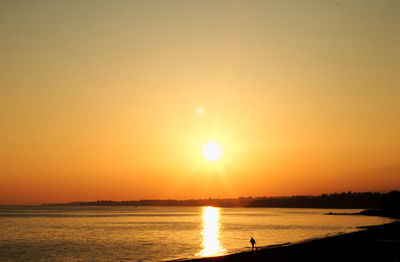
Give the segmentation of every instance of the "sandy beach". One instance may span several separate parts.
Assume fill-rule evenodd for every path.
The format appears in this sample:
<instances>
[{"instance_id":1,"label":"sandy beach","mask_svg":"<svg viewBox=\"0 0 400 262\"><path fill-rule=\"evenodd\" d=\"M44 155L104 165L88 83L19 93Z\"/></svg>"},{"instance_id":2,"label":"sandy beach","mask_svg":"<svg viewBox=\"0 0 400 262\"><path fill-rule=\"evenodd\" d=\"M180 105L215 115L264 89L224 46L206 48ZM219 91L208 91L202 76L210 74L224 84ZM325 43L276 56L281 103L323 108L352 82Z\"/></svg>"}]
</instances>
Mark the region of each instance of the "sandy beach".
<instances>
[{"instance_id":1,"label":"sandy beach","mask_svg":"<svg viewBox=\"0 0 400 262\"><path fill-rule=\"evenodd\" d=\"M186 260L185 261L209 262L224 261L379 261L400 261L400 221L388 224L368 227L356 232L309 241L285 246L261 248L255 251L244 252L217 257Z\"/></svg>"}]
</instances>

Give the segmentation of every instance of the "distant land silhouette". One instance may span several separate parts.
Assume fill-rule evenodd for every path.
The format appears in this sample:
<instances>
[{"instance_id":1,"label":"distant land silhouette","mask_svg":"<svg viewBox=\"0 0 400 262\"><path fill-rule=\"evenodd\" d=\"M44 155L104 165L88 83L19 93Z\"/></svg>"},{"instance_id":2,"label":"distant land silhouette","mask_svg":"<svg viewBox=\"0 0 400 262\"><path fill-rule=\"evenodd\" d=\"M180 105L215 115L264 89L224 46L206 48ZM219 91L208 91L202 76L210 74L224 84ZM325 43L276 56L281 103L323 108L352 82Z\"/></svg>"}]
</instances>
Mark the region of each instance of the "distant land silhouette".
<instances>
[{"instance_id":1,"label":"distant land silhouette","mask_svg":"<svg viewBox=\"0 0 400 262\"><path fill-rule=\"evenodd\" d=\"M222 199L215 199L211 198L207 199L177 200L170 199L168 200L147 200L121 201L101 200L89 202L77 202L46 204L41 205L71 206L206 206L231 207L270 207L293 208L321 208L344 209L374 209L366 211L365 215L381 215L376 212L385 212L387 216L394 213L396 217L400 212L400 191L393 191L389 193L357 192L346 192L330 194L323 194L319 196L301 196L279 197L245 197Z\"/></svg>"}]
</instances>

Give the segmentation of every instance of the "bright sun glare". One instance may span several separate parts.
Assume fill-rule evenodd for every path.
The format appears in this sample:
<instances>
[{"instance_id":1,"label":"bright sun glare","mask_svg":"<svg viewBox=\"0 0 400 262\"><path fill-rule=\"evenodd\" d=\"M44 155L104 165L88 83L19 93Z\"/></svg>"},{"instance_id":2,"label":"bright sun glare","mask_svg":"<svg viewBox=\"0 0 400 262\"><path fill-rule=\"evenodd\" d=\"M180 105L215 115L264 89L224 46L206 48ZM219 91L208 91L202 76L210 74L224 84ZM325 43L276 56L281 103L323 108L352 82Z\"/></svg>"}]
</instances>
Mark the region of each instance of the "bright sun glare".
<instances>
[{"instance_id":1,"label":"bright sun glare","mask_svg":"<svg viewBox=\"0 0 400 262\"><path fill-rule=\"evenodd\" d=\"M202 152L203 152L203 156L208 160L214 162L212 161L216 161L221 157L222 153L222 149L220 145L218 143L214 142L208 142L208 143L204 145Z\"/></svg>"}]
</instances>

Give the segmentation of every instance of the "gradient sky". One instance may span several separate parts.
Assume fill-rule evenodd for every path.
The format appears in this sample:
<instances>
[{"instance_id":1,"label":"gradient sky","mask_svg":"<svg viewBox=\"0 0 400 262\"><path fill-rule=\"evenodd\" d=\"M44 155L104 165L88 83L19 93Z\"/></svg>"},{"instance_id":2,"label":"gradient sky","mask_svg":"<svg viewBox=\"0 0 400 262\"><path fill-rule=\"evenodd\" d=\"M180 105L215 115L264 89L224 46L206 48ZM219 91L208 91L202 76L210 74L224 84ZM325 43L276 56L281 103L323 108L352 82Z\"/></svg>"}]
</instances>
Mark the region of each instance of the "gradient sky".
<instances>
[{"instance_id":1,"label":"gradient sky","mask_svg":"<svg viewBox=\"0 0 400 262\"><path fill-rule=\"evenodd\" d=\"M0 204L25 204L102 199L123 200L166 198L188 199L193 198L307 194L315 194L348 191L386 191L400 188L400 1L319 1L151 1L3 1L0 8ZM209 141L216 141L223 147L223 155L219 161L209 162L202 157L202 146ZM204 107L204 115L197 114L197 107Z\"/></svg>"}]
</instances>

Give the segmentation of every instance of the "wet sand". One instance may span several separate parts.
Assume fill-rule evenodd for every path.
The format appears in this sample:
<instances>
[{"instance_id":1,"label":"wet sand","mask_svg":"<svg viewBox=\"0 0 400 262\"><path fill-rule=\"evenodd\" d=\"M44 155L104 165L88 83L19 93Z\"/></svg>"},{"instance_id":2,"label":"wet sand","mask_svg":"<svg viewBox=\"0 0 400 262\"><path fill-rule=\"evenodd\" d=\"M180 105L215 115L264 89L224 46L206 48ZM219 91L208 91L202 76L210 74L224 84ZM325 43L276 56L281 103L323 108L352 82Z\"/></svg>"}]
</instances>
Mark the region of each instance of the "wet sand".
<instances>
[{"instance_id":1,"label":"wet sand","mask_svg":"<svg viewBox=\"0 0 400 262\"><path fill-rule=\"evenodd\" d=\"M237 253L224 256L208 258L202 258L184 261L210 262L225 261L319 261L375 261L379 262L390 261L400 261L400 221L388 224L363 228L361 231L309 241L301 243L284 246L264 248L253 251Z\"/></svg>"}]
</instances>

